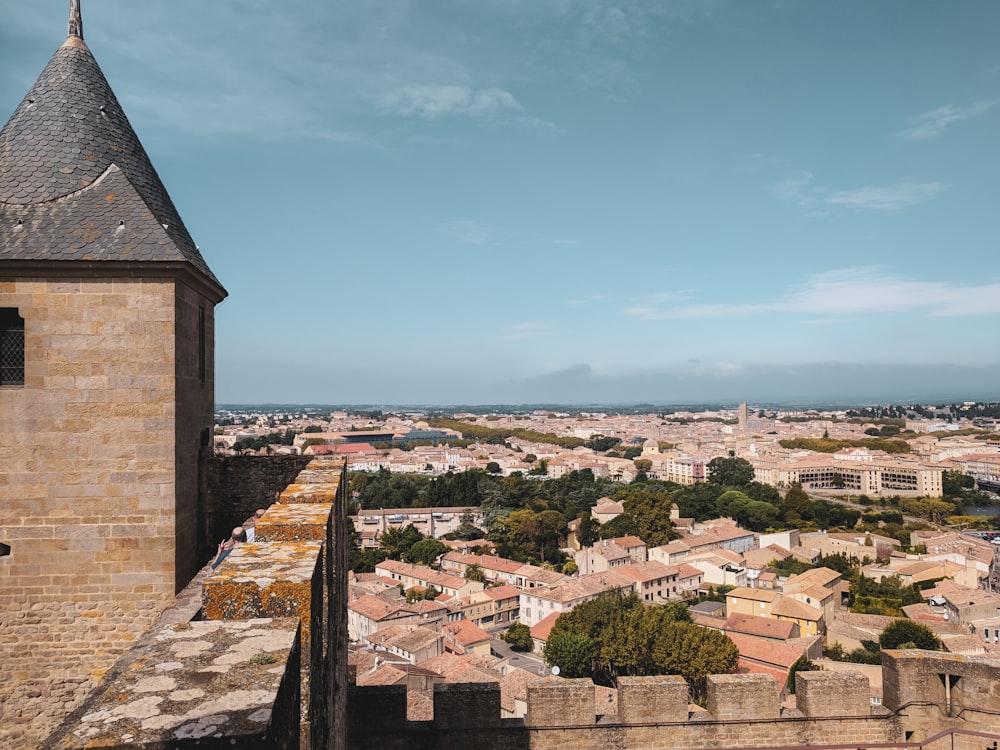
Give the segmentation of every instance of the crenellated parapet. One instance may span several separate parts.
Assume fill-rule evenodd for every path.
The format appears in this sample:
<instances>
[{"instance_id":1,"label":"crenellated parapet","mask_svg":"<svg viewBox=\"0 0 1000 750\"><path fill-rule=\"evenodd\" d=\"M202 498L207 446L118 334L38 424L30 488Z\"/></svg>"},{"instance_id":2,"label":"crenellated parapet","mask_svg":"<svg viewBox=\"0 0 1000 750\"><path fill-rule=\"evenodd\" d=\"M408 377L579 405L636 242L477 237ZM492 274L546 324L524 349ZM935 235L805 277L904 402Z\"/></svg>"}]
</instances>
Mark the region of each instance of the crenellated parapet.
<instances>
[{"instance_id":1,"label":"crenellated parapet","mask_svg":"<svg viewBox=\"0 0 1000 750\"><path fill-rule=\"evenodd\" d=\"M719 721L736 720L770 720L779 718L781 704L779 687L775 678L769 675L759 674L725 674L707 676L707 708L710 715Z\"/></svg>"},{"instance_id":2,"label":"crenellated parapet","mask_svg":"<svg viewBox=\"0 0 1000 750\"><path fill-rule=\"evenodd\" d=\"M687 721L689 714L689 686L682 677L675 675L649 677L623 677L618 679L618 717L621 722L627 724L634 724L656 722L680 722Z\"/></svg>"},{"instance_id":3,"label":"crenellated parapet","mask_svg":"<svg viewBox=\"0 0 1000 750\"><path fill-rule=\"evenodd\" d=\"M870 710L868 681L862 675L813 672L800 683L804 700L799 710L782 710L778 683L770 676L747 674L709 676L707 683L707 711L691 711L686 681L677 676L633 677L618 678L618 715L598 715L593 682L588 679L548 678L527 686L527 713L524 719L499 719L499 691L496 685L440 685L435 688L433 721L406 721L406 693L403 686L352 688L350 707L350 747L386 750L419 746L493 748L535 750L603 750L608 747L630 749L693 750L713 747L730 749L784 746L861 746L905 747L898 718L887 711Z\"/></svg>"},{"instance_id":4,"label":"crenellated parapet","mask_svg":"<svg viewBox=\"0 0 1000 750\"><path fill-rule=\"evenodd\" d=\"M865 717L870 715L872 710L869 680L861 673L842 673L822 671L800 671L795 674L797 708L804 716L817 718L824 717Z\"/></svg>"}]
</instances>

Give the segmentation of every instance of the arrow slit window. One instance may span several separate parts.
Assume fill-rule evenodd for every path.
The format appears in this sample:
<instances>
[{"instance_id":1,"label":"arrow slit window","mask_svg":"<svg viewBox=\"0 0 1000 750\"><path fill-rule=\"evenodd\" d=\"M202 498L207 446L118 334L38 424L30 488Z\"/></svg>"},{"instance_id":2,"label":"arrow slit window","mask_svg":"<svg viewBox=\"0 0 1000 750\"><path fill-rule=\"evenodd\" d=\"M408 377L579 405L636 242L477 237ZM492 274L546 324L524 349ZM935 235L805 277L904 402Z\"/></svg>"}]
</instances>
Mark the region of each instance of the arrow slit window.
<instances>
[{"instance_id":1,"label":"arrow slit window","mask_svg":"<svg viewBox=\"0 0 1000 750\"><path fill-rule=\"evenodd\" d=\"M23 386L25 357L24 348L24 321L16 308L0 308L0 386Z\"/></svg>"}]
</instances>

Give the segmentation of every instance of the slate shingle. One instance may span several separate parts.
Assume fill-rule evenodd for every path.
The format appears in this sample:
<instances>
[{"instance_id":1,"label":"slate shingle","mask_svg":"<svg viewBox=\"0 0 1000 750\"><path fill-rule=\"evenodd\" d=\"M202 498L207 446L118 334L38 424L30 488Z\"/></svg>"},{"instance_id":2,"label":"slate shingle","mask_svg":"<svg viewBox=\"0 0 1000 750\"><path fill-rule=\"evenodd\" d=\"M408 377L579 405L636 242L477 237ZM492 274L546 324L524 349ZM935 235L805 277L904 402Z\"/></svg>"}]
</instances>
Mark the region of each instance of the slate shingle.
<instances>
[{"instance_id":1,"label":"slate shingle","mask_svg":"<svg viewBox=\"0 0 1000 750\"><path fill-rule=\"evenodd\" d=\"M33 260L176 261L189 263L214 282L219 284L197 248L96 61L81 38L70 36L54 55L0 133L0 259Z\"/></svg>"}]
</instances>

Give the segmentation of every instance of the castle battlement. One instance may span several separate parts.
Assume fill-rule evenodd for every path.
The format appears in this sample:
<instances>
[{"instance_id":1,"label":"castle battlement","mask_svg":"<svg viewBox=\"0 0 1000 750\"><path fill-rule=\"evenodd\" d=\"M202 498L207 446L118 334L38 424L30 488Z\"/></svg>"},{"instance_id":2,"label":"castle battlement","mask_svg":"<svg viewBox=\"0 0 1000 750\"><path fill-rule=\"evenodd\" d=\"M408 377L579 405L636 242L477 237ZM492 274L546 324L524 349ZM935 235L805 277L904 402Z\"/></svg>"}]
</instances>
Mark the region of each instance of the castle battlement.
<instances>
[{"instance_id":1,"label":"castle battlement","mask_svg":"<svg viewBox=\"0 0 1000 750\"><path fill-rule=\"evenodd\" d=\"M336 643L346 643L338 587L345 586L332 572L335 556L325 552L342 543L346 519L346 492L339 492L336 505L325 502L333 484L346 488L343 478L331 483L332 461L312 461L296 480L294 494L284 494L258 521L257 542L242 545L215 571L204 571L198 581L203 622L189 621L195 610L150 633L122 660L103 685L63 727L56 746L62 750L86 746L152 746L165 741L200 740L200 747L228 747L234 739L242 747L281 748L341 746L385 750L432 746L538 750L602 750L607 747L693 750L702 748L845 747L917 748L976 747L981 738L1000 738L1000 674L1000 663L924 651L886 651L884 667L885 706L872 707L868 679L858 672L798 672L796 709L782 708L779 683L767 674L721 674L707 677L705 710L691 708L688 684L677 675L619 678L617 713L600 714L592 680L551 677L528 685L525 719L502 719L498 683L439 684L432 687L433 719L424 722L407 719L407 687L348 685L344 663L336 666ZM316 494L310 493L306 473L319 481ZM342 727L347 745L329 741Z\"/></svg>"}]
</instances>

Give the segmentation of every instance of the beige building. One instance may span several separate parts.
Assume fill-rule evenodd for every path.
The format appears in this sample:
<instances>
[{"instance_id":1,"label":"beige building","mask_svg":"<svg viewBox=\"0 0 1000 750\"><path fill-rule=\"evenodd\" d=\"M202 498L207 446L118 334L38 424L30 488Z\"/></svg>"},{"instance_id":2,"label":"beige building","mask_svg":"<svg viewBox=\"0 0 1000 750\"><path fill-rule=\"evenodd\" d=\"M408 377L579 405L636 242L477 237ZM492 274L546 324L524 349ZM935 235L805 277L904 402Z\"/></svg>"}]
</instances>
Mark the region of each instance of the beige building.
<instances>
[{"instance_id":1,"label":"beige building","mask_svg":"<svg viewBox=\"0 0 1000 750\"><path fill-rule=\"evenodd\" d=\"M779 486L788 486L797 483L807 490L829 490L873 496L890 495L938 497L942 495L942 467L903 456L871 452L863 448L841 450L835 454L821 454L817 453L758 457L750 460L754 467L756 481Z\"/></svg>"},{"instance_id":2,"label":"beige building","mask_svg":"<svg viewBox=\"0 0 1000 750\"><path fill-rule=\"evenodd\" d=\"M651 467L647 474L652 479L667 481L683 485L690 485L707 481L708 474L707 459L693 457L681 454L644 453L643 458L650 461Z\"/></svg>"},{"instance_id":3,"label":"beige building","mask_svg":"<svg viewBox=\"0 0 1000 750\"><path fill-rule=\"evenodd\" d=\"M531 627L553 613L561 614L572 610L576 605L594 599L605 591L619 590L626 593L634 589L636 579L621 575L614 571L573 578L552 586L539 587L522 592L520 596L519 613L520 622Z\"/></svg>"},{"instance_id":4,"label":"beige building","mask_svg":"<svg viewBox=\"0 0 1000 750\"><path fill-rule=\"evenodd\" d=\"M393 560L385 560L375 566L375 573L387 580L397 583L407 590L415 587L423 589L434 588L448 597L459 598L468 596L474 592L483 590L484 584L455 574L437 570L421 565L414 565Z\"/></svg>"}]
</instances>

